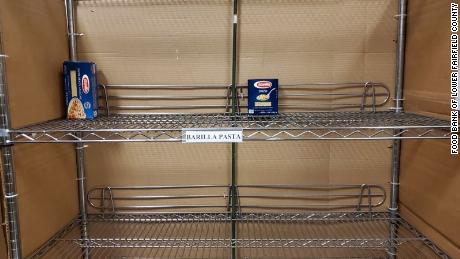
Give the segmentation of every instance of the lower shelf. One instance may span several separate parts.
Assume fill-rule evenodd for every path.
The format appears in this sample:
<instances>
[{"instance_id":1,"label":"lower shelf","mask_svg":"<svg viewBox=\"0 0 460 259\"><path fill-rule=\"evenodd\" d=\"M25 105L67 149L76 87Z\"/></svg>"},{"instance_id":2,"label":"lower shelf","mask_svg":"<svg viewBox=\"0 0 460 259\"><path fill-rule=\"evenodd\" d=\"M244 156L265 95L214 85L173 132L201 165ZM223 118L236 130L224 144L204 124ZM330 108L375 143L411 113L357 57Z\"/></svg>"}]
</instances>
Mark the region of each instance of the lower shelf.
<instances>
[{"instance_id":1,"label":"lower shelf","mask_svg":"<svg viewBox=\"0 0 460 259\"><path fill-rule=\"evenodd\" d=\"M390 254L395 253L398 258L449 258L401 217L391 218L387 212L355 212L335 213L246 213L233 220L226 213L213 213L128 215L124 214L110 215L90 215L86 227L88 238L82 238L84 225L80 219L76 219L34 254L31 258L85 258L85 254L90 258L231 258L232 249L236 249L237 258L390 258ZM232 221L235 225L238 239L232 240Z\"/></svg>"}]
</instances>

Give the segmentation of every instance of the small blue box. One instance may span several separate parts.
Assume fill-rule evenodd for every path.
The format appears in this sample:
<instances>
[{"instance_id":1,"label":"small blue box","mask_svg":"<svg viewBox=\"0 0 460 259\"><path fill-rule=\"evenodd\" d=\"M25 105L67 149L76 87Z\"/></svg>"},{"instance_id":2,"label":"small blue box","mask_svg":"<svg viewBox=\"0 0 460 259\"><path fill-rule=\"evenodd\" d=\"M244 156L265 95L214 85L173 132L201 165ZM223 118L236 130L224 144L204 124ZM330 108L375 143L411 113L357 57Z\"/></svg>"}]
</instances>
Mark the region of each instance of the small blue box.
<instances>
[{"instance_id":1,"label":"small blue box","mask_svg":"<svg viewBox=\"0 0 460 259\"><path fill-rule=\"evenodd\" d=\"M254 115L274 115L278 114L278 79L252 79L248 81L248 113Z\"/></svg>"},{"instance_id":2,"label":"small blue box","mask_svg":"<svg viewBox=\"0 0 460 259\"><path fill-rule=\"evenodd\" d=\"M64 75L65 105L67 112L67 119L93 119L97 117L98 111L97 83L96 76L96 64L91 62L81 61L74 62L70 61L65 61L63 67Z\"/></svg>"}]
</instances>

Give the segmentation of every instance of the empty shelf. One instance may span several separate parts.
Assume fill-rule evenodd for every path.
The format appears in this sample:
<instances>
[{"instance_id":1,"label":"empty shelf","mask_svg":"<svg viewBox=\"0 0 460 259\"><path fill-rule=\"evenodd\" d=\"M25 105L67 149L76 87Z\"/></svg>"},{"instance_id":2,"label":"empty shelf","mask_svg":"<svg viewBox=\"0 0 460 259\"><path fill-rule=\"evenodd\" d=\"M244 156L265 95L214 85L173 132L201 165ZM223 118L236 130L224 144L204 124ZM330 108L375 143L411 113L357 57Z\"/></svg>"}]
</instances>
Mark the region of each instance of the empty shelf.
<instances>
[{"instance_id":1,"label":"empty shelf","mask_svg":"<svg viewBox=\"0 0 460 259\"><path fill-rule=\"evenodd\" d=\"M182 141L183 129L218 129L237 128L243 130L244 141L263 140L294 140L327 139L432 139L446 139L450 137L449 122L411 113L377 112L311 112L309 113L286 113L275 116L259 116L216 114L167 114L102 116L92 121L70 120L56 120L18 129L12 130L11 143L60 143L93 142L141 142Z\"/></svg>"},{"instance_id":2,"label":"empty shelf","mask_svg":"<svg viewBox=\"0 0 460 259\"><path fill-rule=\"evenodd\" d=\"M237 249L238 258L387 258L390 251L396 253L399 258L449 258L404 220L398 217L393 219L385 212L359 213L355 212L335 213L290 213L286 214L258 213L242 214L232 221L226 213L206 214L105 215L90 215L87 225L88 235L87 239L81 237L81 222L78 218L34 254L31 258L81 258L86 253L94 258L229 258L232 247ZM231 240L231 230L232 222L236 224L237 232L237 239Z\"/></svg>"}]
</instances>

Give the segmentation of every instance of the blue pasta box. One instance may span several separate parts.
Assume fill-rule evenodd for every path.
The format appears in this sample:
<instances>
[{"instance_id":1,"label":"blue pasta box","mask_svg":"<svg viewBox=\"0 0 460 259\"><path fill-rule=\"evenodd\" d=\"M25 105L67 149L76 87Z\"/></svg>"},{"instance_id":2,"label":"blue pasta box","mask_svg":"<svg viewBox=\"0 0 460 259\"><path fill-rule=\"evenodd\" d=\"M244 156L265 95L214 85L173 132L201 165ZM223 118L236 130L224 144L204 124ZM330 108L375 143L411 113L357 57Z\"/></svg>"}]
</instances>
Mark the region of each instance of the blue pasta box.
<instances>
[{"instance_id":1,"label":"blue pasta box","mask_svg":"<svg viewBox=\"0 0 460 259\"><path fill-rule=\"evenodd\" d=\"M248 81L248 113L252 115L274 115L278 114L278 79L252 79Z\"/></svg>"},{"instance_id":2,"label":"blue pasta box","mask_svg":"<svg viewBox=\"0 0 460 259\"><path fill-rule=\"evenodd\" d=\"M63 65L64 81L65 102L67 113L67 119L93 119L97 117L98 111L97 83L96 76L96 64L92 62L82 61L65 61Z\"/></svg>"}]
</instances>

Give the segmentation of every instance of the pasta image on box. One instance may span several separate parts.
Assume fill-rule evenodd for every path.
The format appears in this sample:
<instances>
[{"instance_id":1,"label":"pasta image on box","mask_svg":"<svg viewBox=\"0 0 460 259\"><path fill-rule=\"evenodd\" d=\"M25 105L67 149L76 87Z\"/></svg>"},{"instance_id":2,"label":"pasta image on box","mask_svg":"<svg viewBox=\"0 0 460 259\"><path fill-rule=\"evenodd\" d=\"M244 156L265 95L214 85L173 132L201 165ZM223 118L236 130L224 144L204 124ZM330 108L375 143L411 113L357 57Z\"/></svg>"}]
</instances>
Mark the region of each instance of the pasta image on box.
<instances>
[{"instance_id":1,"label":"pasta image on box","mask_svg":"<svg viewBox=\"0 0 460 259\"><path fill-rule=\"evenodd\" d=\"M252 79L248 81L248 113L255 115L274 115L278 114L278 79L260 79L256 80Z\"/></svg>"},{"instance_id":2,"label":"pasta image on box","mask_svg":"<svg viewBox=\"0 0 460 259\"><path fill-rule=\"evenodd\" d=\"M96 70L96 64L91 62L81 61L74 62L70 61L65 61L63 67L64 74L65 102L68 119L92 119L97 117L98 109L97 89Z\"/></svg>"}]
</instances>

